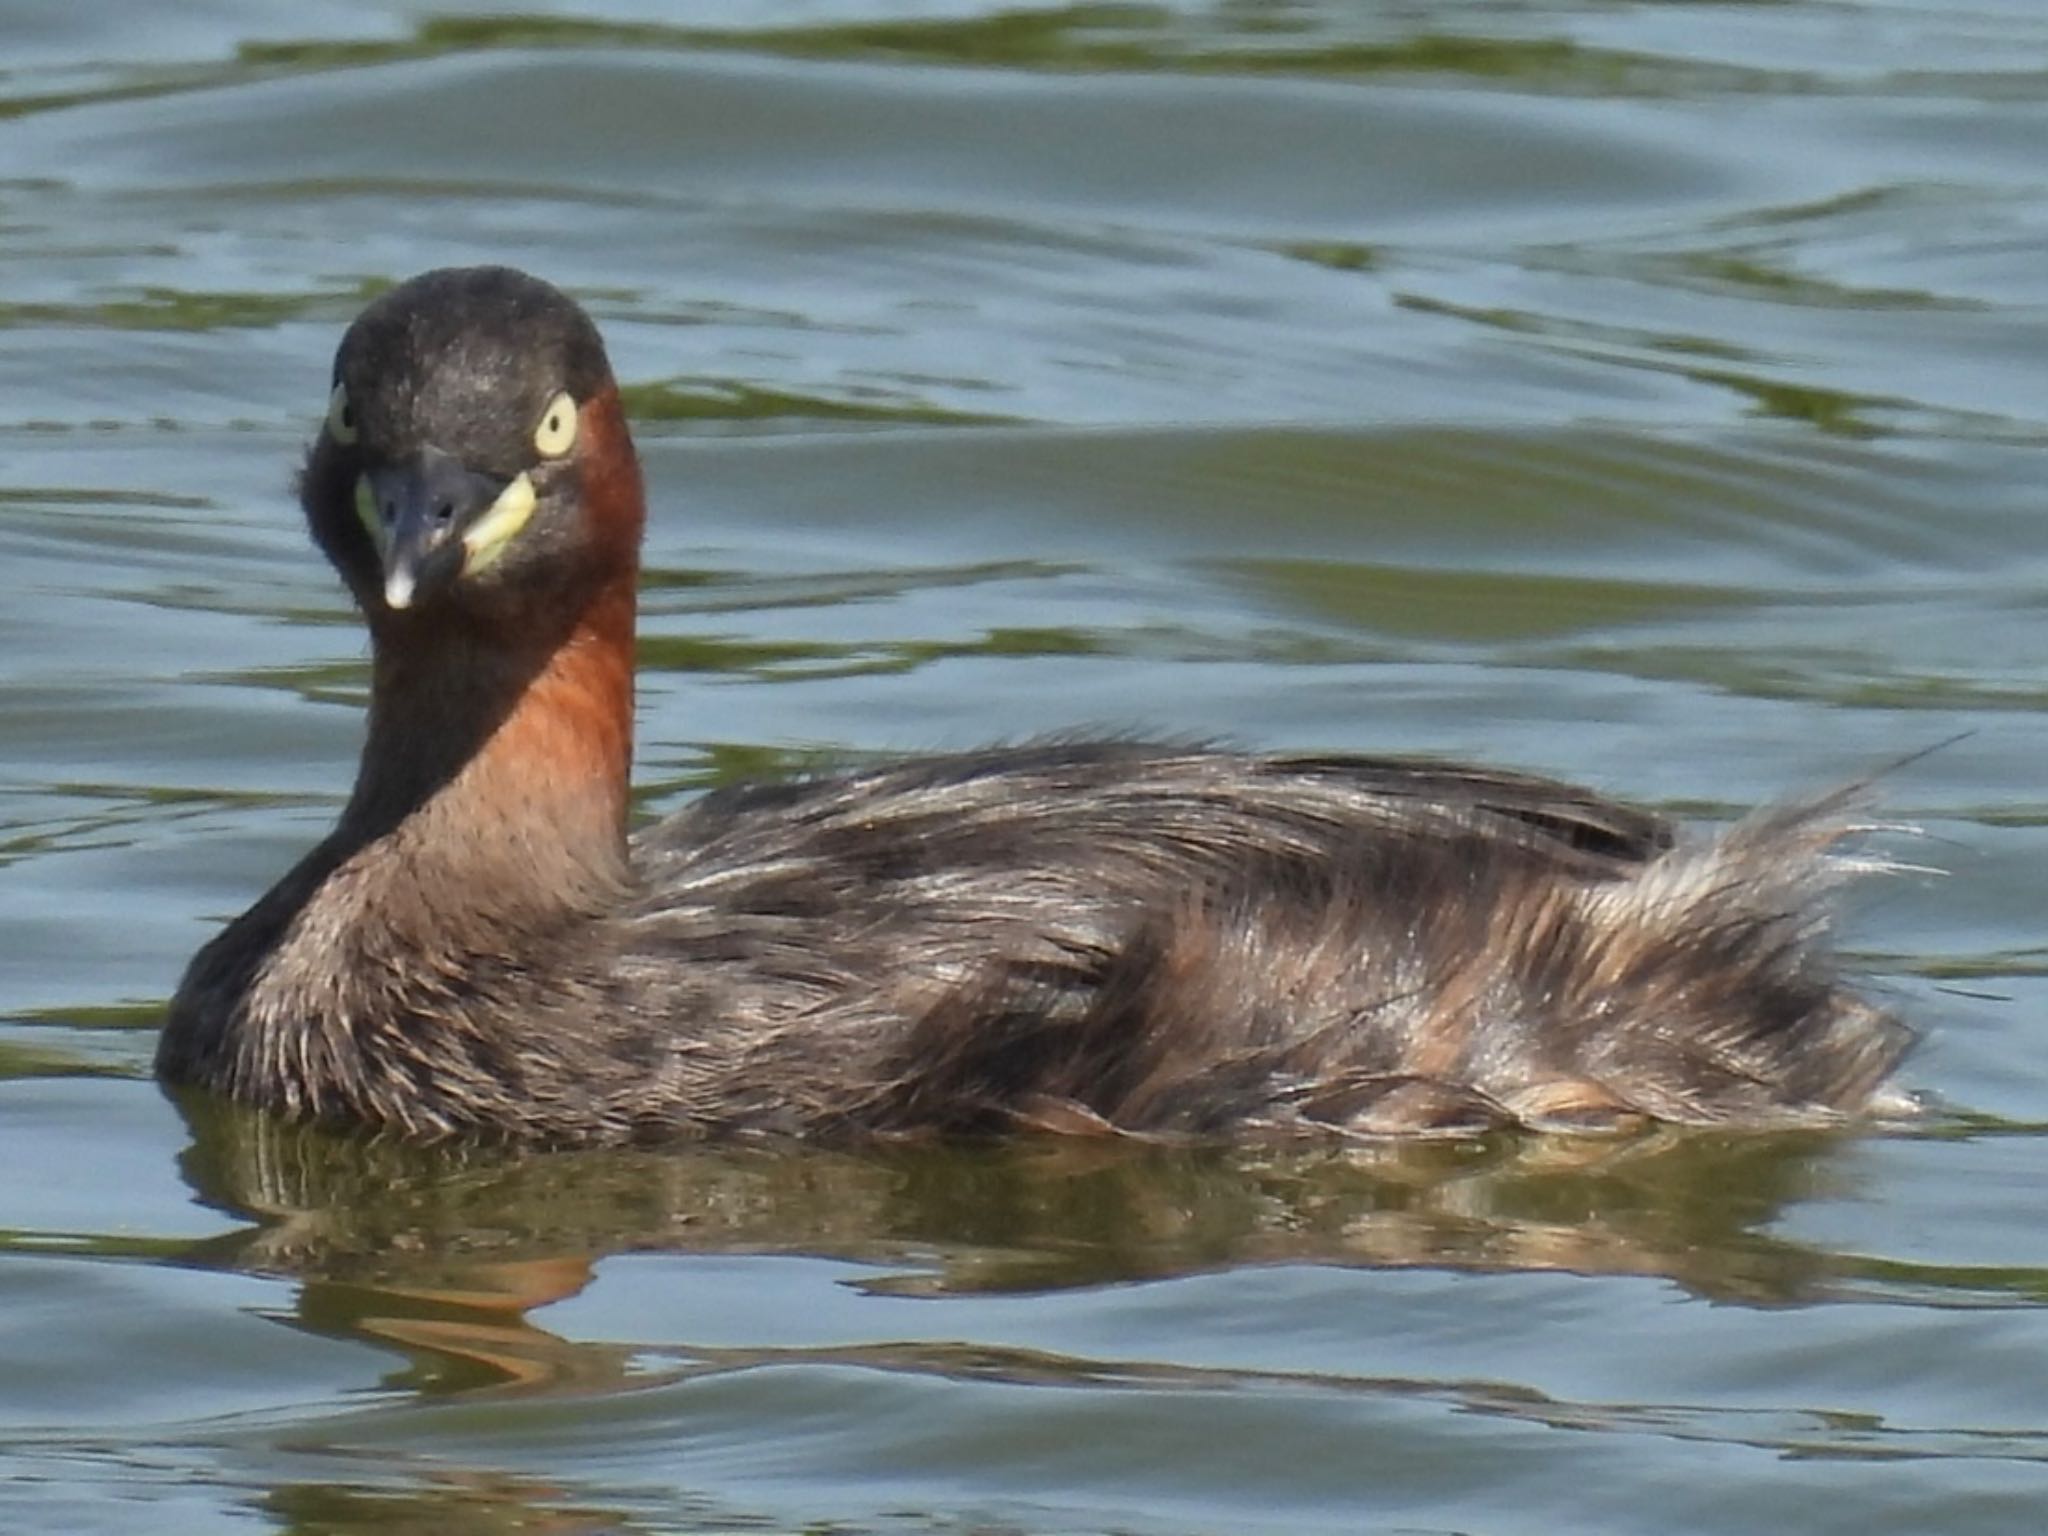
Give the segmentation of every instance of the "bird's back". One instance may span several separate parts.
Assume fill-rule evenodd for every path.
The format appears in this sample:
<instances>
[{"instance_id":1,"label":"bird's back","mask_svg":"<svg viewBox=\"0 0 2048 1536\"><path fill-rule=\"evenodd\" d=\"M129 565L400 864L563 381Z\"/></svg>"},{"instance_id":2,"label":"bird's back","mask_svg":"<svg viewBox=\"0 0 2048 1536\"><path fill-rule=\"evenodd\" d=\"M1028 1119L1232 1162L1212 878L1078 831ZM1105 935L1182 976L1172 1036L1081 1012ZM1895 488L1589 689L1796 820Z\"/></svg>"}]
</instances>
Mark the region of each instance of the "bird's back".
<instances>
[{"instance_id":1,"label":"bird's back","mask_svg":"<svg viewBox=\"0 0 2048 1536\"><path fill-rule=\"evenodd\" d=\"M1604 1128L1641 1118L1814 1124L1864 1109L1910 1041L1904 1028L1841 987L1825 940L1827 890L1851 866L1831 852L1845 830L1839 802L1782 810L1693 845L1656 816L1553 781L1457 766L1376 759L1251 756L1124 743L1048 743L715 793L639 838L634 853L645 891L614 927L613 1009L643 1019L648 1069L629 1114L660 1125L678 1111L738 1127L883 1133L1016 1127L1202 1135L1232 1130L1463 1131L1499 1124Z\"/></svg>"}]
</instances>

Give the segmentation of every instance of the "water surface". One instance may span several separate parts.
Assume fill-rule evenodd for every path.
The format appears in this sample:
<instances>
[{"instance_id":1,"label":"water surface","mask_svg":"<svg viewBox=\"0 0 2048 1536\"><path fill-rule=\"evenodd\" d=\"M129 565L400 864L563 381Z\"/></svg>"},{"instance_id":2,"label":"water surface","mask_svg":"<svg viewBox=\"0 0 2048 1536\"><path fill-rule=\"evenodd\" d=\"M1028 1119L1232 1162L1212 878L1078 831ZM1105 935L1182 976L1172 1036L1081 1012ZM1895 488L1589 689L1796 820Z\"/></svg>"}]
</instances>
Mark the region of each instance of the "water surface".
<instances>
[{"instance_id":1,"label":"water surface","mask_svg":"<svg viewBox=\"0 0 2048 1536\"><path fill-rule=\"evenodd\" d=\"M979 1L570 7L150 5L16 7L0 72L0 1168L0 1528L67 1531L1638 1532L2031 1531L2048 1488L2048 898L2048 537L2040 491L2048 428L2048 23L2032 0L1786 0L1782 4L1196 3L1003 9ZM1885 812L1922 829L1890 850L1933 871L1872 881L1847 903L1844 941L1879 993L1927 1031L1909 1079L1950 1107L1921 1135L1858 1139L1689 1136L1261 1154L1023 1146L860 1154L780 1149L521 1158L370 1147L160 1095L147 1075L155 1025L185 957L327 826L348 787L366 679L362 638L288 494L340 329L371 292L427 265L512 260L570 287L607 330L652 486L638 778L649 814L735 775L1096 724L1302 749L1451 753L1566 775L1709 823L1946 746L1884 774Z\"/></svg>"}]
</instances>

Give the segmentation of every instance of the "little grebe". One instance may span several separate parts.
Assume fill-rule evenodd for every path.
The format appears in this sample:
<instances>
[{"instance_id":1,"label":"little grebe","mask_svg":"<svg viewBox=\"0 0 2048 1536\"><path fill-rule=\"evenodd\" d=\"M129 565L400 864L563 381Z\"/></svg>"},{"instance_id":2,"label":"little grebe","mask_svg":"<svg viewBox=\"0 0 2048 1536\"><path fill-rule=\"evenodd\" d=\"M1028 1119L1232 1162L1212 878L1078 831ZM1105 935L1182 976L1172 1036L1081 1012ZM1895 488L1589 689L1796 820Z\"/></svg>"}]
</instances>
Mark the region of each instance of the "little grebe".
<instances>
[{"instance_id":1,"label":"little grebe","mask_svg":"<svg viewBox=\"0 0 2048 1536\"><path fill-rule=\"evenodd\" d=\"M1825 892L1846 874L1844 799L1761 814L1713 841L1680 842L1660 817L1557 782L1465 766L1349 757L1246 755L1126 741L1043 742L814 779L720 790L630 838L626 829L637 564L644 512L640 469L600 337L582 309L544 282L506 268L430 271L374 301L341 339L327 415L300 482L312 534L365 613L374 652L367 739L354 791L335 831L194 958L172 1004L157 1059L161 1076L295 1115L366 1123L421 1137L477 1133L565 1144L761 1132L859 1136L1015 1128L1196 1136L1318 1130L1370 1135L1673 1122L1811 1126L1906 1106L1884 1082L1911 1040L1906 1027L1842 987L1826 943Z\"/></svg>"}]
</instances>

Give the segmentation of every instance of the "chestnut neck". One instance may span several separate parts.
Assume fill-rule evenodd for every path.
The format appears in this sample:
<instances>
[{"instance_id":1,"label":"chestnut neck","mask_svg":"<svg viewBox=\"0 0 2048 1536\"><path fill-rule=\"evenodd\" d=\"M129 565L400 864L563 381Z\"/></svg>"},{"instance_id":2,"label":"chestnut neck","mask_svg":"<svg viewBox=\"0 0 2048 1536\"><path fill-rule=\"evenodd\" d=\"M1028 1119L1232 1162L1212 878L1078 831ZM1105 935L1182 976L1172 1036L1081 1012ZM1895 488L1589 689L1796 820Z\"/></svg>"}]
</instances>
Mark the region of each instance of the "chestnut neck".
<instances>
[{"instance_id":1,"label":"chestnut neck","mask_svg":"<svg viewBox=\"0 0 2048 1536\"><path fill-rule=\"evenodd\" d=\"M518 898L520 887L563 896L623 878L631 749L634 586L630 573L602 588L571 619L545 631L388 615L373 628L374 653L367 737L354 793L335 834L346 851L398 835L417 876L453 881L495 902Z\"/></svg>"},{"instance_id":2,"label":"chestnut neck","mask_svg":"<svg viewBox=\"0 0 2048 1536\"><path fill-rule=\"evenodd\" d=\"M384 838L393 842L386 868L421 887L431 907L456 924L464 911L541 919L566 910L596 910L628 885L626 841L633 713L633 661L639 543L645 514L639 466L614 387L585 404L584 542L571 570L557 568L551 588L501 602L486 613L453 608L398 612L370 605L373 667L368 733L355 790L328 848L342 860Z\"/></svg>"}]
</instances>

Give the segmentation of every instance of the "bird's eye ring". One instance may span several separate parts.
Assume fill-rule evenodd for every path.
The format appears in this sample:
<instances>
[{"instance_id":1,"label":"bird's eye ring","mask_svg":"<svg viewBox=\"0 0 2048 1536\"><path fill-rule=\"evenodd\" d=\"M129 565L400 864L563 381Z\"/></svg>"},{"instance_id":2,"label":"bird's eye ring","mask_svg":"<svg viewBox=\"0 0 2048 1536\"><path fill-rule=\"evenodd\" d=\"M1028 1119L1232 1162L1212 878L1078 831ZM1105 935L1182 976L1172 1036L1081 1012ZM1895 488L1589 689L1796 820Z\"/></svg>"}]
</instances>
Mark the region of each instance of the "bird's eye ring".
<instances>
[{"instance_id":1,"label":"bird's eye ring","mask_svg":"<svg viewBox=\"0 0 2048 1536\"><path fill-rule=\"evenodd\" d=\"M336 382L331 393L326 416L326 429L333 440L344 446L351 446L358 441L358 424L344 384Z\"/></svg>"},{"instance_id":2,"label":"bird's eye ring","mask_svg":"<svg viewBox=\"0 0 2048 1536\"><path fill-rule=\"evenodd\" d=\"M545 458L555 459L565 456L574 446L579 426L579 417L575 401L567 391L556 393L547 404L534 431L533 442L536 450Z\"/></svg>"}]
</instances>

